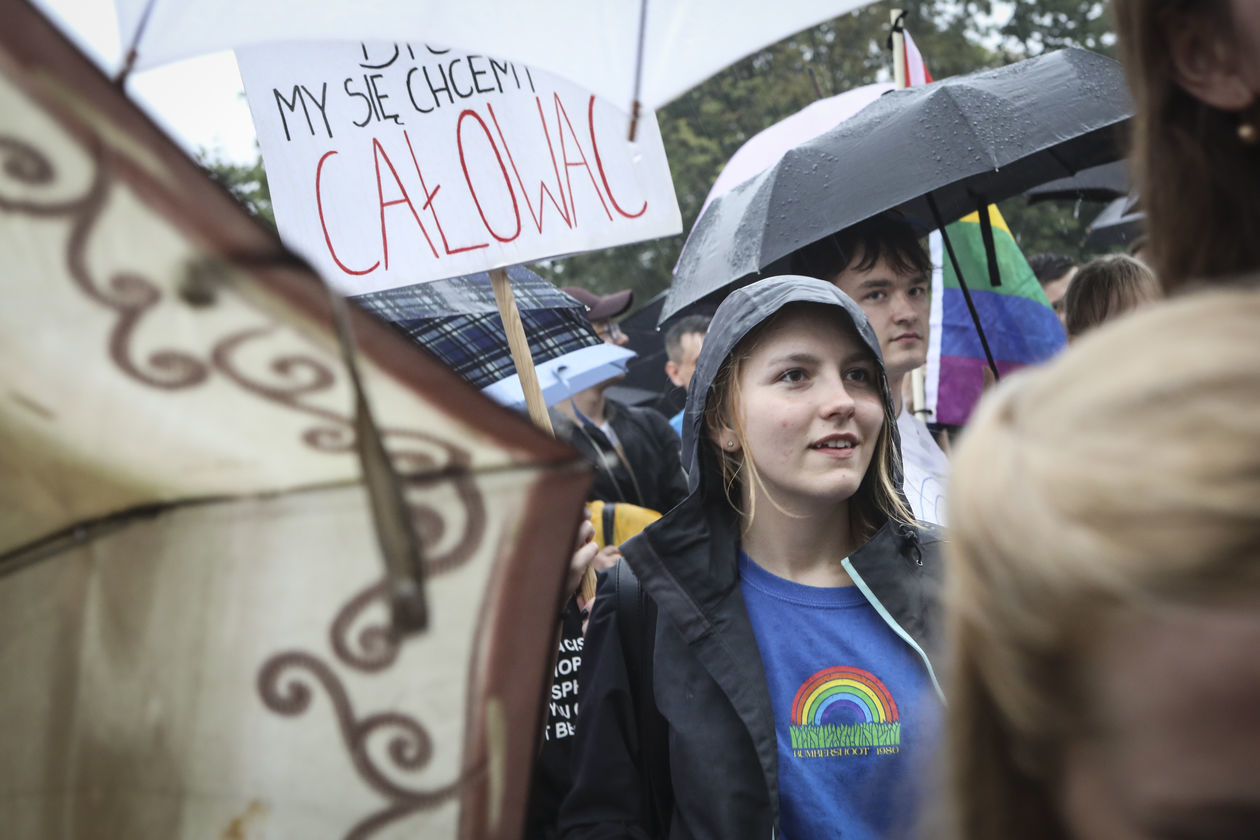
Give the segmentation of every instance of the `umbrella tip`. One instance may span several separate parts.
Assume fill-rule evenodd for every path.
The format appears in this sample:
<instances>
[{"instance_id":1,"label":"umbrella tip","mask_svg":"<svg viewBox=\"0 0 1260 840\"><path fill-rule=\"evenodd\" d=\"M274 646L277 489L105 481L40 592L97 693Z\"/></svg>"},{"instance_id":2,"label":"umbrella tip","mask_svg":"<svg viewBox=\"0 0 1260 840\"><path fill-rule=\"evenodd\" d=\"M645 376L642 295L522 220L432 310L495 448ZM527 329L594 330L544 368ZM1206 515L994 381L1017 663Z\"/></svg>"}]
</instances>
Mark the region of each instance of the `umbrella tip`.
<instances>
[{"instance_id":1,"label":"umbrella tip","mask_svg":"<svg viewBox=\"0 0 1260 840\"><path fill-rule=\"evenodd\" d=\"M138 52L133 46L126 54L123 64L114 78L114 85L120 88L124 88L127 80L138 58Z\"/></svg>"},{"instance_id":2,"label":"umbrella tip","mask_svg":"<svg viewBox=\"0 0 1260 840\"><path fill-rule=\"evenodd\" d=\"M428 627L428 611L423 589L412 580L404 579L393 583L391 587L391 613L392 617L391 634L399 641L403 636L420 632Z\"/></svg>"}]
</instances>

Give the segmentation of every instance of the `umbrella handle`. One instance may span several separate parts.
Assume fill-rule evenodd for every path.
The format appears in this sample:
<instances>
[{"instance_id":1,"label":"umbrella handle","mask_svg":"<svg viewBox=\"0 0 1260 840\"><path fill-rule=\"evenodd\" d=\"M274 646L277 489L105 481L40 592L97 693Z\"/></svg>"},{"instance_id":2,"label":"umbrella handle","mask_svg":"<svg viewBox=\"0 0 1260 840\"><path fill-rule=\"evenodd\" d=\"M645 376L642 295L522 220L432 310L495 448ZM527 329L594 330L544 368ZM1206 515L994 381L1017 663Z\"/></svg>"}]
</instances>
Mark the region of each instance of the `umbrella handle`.
<instances>
[{"instance_id":1,"label":"umbrella handle","mask_svg":"<svg viewBox=\"0 0 1260 840\"><path fill-rule=\"evenodd\" d=\"M1001 377L985 335L969 289L964 278L959 261L954 250L938 207L933 195L930 191L925 197L935 224L939 230L944 244L957 278L990 368L996 381L1000 381Z\"/></svg>"}]
</instances>

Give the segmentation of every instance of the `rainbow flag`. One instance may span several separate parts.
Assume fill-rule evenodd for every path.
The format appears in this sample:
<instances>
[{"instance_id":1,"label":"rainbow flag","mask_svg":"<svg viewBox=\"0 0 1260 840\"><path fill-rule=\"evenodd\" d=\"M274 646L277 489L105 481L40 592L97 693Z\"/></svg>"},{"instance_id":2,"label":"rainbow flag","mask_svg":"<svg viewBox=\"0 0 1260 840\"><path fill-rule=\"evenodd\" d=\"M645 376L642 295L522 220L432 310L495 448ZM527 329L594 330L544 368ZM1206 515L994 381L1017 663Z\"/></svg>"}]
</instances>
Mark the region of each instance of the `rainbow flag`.
<instances>
[{"instance_id":1,"label":"rainbow flag","mask_svg":"<svg viewBox=\"0 0 1260 840\"><path fill-rule=\"evenodd\" d=\"M1000 276L1000 285L992 286L978 211L946 227L974 304L1000 374L1047 360L1062 348L1067 341L1058 319L997 207L988 207ZM937 237L932 237L932 258L935 266L926 387L926 401L935 422L956 425L965 424L982 391L987 364L985 354L953 266Z\"/></svg>"}]
</instances>

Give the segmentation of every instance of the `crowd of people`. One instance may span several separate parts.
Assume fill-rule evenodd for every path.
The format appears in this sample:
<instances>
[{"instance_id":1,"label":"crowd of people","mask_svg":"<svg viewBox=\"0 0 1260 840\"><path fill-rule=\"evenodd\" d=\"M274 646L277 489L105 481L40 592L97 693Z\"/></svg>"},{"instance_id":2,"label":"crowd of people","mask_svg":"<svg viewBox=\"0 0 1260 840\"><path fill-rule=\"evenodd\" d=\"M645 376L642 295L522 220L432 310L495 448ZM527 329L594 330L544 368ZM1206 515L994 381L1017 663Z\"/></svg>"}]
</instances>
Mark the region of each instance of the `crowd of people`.
<instances>
[{"instance_id":1,"label":"crowd of people","mask_svg":"<svg viewBox=\"0 0 1260 840\"><path fill-rule=\"evenodd\" d=\"M1260 590L1260 245L1250 229L1260 173L1260 7L1249 0L1115 0L1116 24L1136 107L1131 164L1147 217L1147 236L1130 250L1083 263L1049 253L1028 260L1070 341L1062 354L989 387L951 454L906 404L904 382L928 355L931 262L911 227L895 215L877 216L795 253L790 273L736 288L710 314L679 317L665 329L666 375L687 393L685 409L672 419L607 398L607 382L557 406L557 426L595 464L594 517L580 532L572 583L588 563L602 570L593 605L575 595L566 612L562 644L579 676L561 738L550 725L535 774L529 838L1009 838L1243 838L1260 834ZM601 338L622 342L614 319L631 306L630 296L575 291Z\"/></svg>"}]
</instances>

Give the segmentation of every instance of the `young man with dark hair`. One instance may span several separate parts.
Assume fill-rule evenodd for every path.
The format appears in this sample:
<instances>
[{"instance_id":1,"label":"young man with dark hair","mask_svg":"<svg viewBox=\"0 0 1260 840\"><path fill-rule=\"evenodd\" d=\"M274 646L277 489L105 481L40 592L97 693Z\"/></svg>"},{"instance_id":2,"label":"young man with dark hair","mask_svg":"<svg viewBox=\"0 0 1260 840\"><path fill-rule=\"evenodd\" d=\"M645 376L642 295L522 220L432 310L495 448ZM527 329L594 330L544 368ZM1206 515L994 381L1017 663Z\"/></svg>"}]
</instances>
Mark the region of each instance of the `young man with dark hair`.
<instances>
[{"instance_id":1,"label":"young man with dark hair","mask_svg":"<svg viewBox=\"0 0 1260 840\"><path fill-rule=\"evenodd\" d=\"M664 346L667 357L665 368L666 375L674 385L686 390L689 386L709 326L710 318L703 315L689 315L678 319L667 328L664 335ZM669 422L674 431L681 437L684 410L680 410Z\"/></svg>"},{"instance_id":2,"label":"young man with dark hair","mask_svg":"<svg viewBox=\"0 0 1260 840\"><path fill-rule=\"evenodd\" d=\"M932 263L913 229L902 217L888 213L865 221L798 251L792 258L794 272L824 280L840 288L862 308L879 338L902 445L905 491L915 516L922 520L944 525L945 512L943 496L949 470L949 461L923 422L903 405L902 390L907 374L926 363L928 349Z\"/></svg>"}]
</instances>

